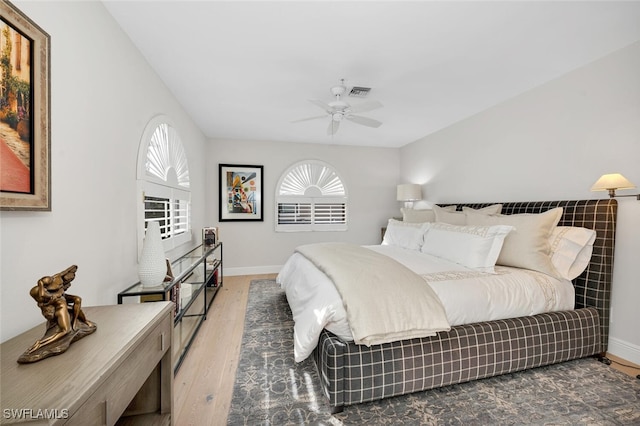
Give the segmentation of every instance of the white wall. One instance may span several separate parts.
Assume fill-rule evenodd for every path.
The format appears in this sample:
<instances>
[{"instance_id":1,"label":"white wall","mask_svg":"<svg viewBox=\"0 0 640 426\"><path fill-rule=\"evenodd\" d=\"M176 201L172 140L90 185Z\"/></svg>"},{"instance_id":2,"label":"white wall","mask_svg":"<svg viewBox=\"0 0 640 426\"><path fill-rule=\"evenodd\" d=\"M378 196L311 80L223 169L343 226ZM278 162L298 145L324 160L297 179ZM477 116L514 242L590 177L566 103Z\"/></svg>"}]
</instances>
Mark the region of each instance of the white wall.
<instances>
[{"instance_id":1,"label":"white wall","mask_svg":"<svg viewBox=\"0 0 640 426\"><path fill-rule=\"evenodd\" d=\"M153 116L161 113L171 117L182 139L188 158L191 178L194 228L201 229L204 219L204 145L206 140L100 2L42 2L16 1L15 5L51 35L51 134L52 212L0 212L0 290L1 322L0 339L4 341L44 320L34 300L29 297L29 290L42 276L54 274L73 264L80 266L70 292L82 296L84 306L115 304L117 293L137 281L136 203L136 160L139 142L146 124Z\"/></svg>"},{"instance_id":2,"label":"white wall","mask_svg":"<svg viewBox=\"0 0 640 426\"><path fill-rule=\"evenodd\" d=\"M423 184L423 190L432 202L474 202L589 199L606 197L606 193L592 193L589 188L604 173L620 172L635 184L640 184L640 41L586 66L407 146L401 149L401 176L404 181ZM640 364L640 283L638 279L637 264L640 247L640 202L632 198L620 198L612 296L612 312L609 351ZM620 193L637 193L637 189Z\"/></svg>"},{"instance_id":3,"label":"white wall","mask_svg":"<svg viewBox=\"0 0 640 426\"><path fill-rule=\"evenodd\" d=\"M224 273L236 275L240 274L277 272L296 246L308 243L328 241L342 241L360 244L380 244L380 228L386 224L389 217L400 214L400 206L395 199L398 180L399 150L394 148L369 148L329 145L256 141L214 140L208 145L207 158L207 224L219 226L224 252ZM276 185L280 177L290 166L299 161L308 159L321 160L333 166L341 176L348 191L348 232L315 232L291 233L275 232L274 217L275 210L274 203ZM218 222L219 196L219 184L218 167L219 163L264 165L264 187L265 209L263 222Z\"/></svg>"}]
</instances>

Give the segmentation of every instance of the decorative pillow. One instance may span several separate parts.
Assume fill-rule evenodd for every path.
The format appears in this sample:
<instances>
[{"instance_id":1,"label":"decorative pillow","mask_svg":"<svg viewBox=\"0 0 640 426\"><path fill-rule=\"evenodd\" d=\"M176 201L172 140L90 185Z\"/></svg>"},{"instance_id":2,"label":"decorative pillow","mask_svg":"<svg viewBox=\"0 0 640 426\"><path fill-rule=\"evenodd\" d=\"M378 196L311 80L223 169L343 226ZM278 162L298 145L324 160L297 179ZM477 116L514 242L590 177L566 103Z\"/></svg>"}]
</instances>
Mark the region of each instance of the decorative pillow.
<instances>
[{"instance_id":1,"label":"decorative pillow","mask_svg":"<svg viewBox=\"0 0 640 426\"><path fill-rule=\"evenodd\" d=\"M436 222L434 210L430 209L421 209L417 210L408 208L401 208L402 213L404 222L413 223ZM443 209L450 211L455 211L457 206L453 205L451 206L443 207Z\"/></svg>"},{"instance_id":2,"label":"decorative pillow","mask_svg":"<svg viewBox=\"0 0 640 426\"><path fill-rule=\"evenodd\" d=\"M386 231L383 240L382 245L388 245L397 246L413 250L419 250L423 243L424 234L429 225L426 223L407 223L393 219L389 219Z\"/></svg>"},{"instance_id":3,"label":"decorative pillow","mask_svg":"<svg viewBox=\"0 0 640 426\"><path fill-rule=\"evenodd\" d=\"M421 251L462 265L466 267L486 272L494 273L494 266L499 255L506 235L513 230L512 226L497 225L493 226L460 226L443 223L434 223L429 226L425 235Z\"/></svg>"},{"instance_id":4,"label":"decorative pillow","mask_svg":"<svg viewBox=\"0 0 640 426\"><path fill-rule=\"evenodd\" d=\"M560 275L568 280L572 280L579 276L587 267L591 259L596 233L594 230L578 227L573 227L559 226L554 229L550 240L551 252L551 260L554 266Z\"/></svg>"},{"instance_id":5,"label":"decorative pillow","mask_svg":"<svg viewBox=\"0 0 640 426\"><path fill-rule=\"evenodd\" d=\"M488 215L501 214L502 204L496 204L479 209L475 209L468 207L463 207L463 212L449 211L445 208L434 205L433 209L435 214L436 222L442 222L450 224L463 226L467 224L465 212L470 211Z\"/></svg>"},{"instance_id":6,"label":"decorative pillow","mask_svg":"<svg viewBox=\"0 0 640 426\"><path fill-rule=\"evenodd\" d=\"M496 264L535 270L556 277L560 277L551 260L549 240L564 210L560 207L538 214L519 214L490 216L471 211L466 212L468 224L488 226L493 225L509 225L515 228L505 239Z\"/></svg>"},{"instance_id":7,"label":"decorative pillow","mask_svg":"<svg viewBox=\"0 0 640 426\"><path fill-rule=\"evenodd\" d=\"M478 209L474 209L470 207L464 206L462 207L462 211L465 212L469 211L476 212L484 214L493 215L501 214L502 208L502 204L494 204L489 206Z\"/></svg>"}]
</instances>

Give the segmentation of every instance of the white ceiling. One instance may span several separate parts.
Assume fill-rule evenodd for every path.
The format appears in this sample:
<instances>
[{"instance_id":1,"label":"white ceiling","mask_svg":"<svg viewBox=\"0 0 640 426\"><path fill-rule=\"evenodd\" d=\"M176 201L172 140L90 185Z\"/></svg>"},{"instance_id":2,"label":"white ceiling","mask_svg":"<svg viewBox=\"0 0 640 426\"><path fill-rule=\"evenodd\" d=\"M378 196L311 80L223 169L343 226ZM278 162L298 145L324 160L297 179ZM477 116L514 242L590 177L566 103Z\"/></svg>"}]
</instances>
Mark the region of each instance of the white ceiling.
<instances>
[{"instance_id":1,"label":"white ceiling","mask_svg":"<svg viewBox=\"0 0 640 426\"><path fill-rule=\"evenodd\" d=\"M640 1L543 2L539 1L389 1L383 2L361 1L103 1L106 7L208 138L283 141L371 146L400 147L615 51L640 39ZM380 101L385 107L361 115L384 122L377 130L346 121L333 138L325 133L330 117L292 124L293 120L324 114L307 99L333 100L329 89L343 77L348 85L372 87L369 99ZM364 99L346 98L353 105Z\"/></svg>"}]
</instances>

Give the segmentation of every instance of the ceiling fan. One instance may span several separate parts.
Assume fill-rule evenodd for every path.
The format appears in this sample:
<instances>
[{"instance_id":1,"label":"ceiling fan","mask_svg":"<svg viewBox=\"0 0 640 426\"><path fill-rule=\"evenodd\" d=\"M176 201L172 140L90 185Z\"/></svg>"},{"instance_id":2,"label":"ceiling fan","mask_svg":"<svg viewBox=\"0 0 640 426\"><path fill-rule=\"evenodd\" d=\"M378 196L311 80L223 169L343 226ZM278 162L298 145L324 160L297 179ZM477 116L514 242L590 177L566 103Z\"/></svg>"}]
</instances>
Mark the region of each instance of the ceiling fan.
<instances>
[{"instance_id":1,"label":"ceiling fan","mask_svg":"<svg viewBox=\"0 0 640 426\"><path fill-rule=\"evenodd\" d=\"M328 115L331 119L327 131L327 135L334 135L338 130L342 120L348 120L361 125L375 128L379 127L382 123L371 118L355 115L353 114L371 111L383 106L379 101L366 101L353 106L349 104L341 99L347 91L342 79L341 84L331 87L331 93L335 97L335 101L327 103L321 100L315 99L309 99L310 102L325 110L325 115L316 116L292 121L292 123L324 118Z\"/></svg>"}]
</instances>

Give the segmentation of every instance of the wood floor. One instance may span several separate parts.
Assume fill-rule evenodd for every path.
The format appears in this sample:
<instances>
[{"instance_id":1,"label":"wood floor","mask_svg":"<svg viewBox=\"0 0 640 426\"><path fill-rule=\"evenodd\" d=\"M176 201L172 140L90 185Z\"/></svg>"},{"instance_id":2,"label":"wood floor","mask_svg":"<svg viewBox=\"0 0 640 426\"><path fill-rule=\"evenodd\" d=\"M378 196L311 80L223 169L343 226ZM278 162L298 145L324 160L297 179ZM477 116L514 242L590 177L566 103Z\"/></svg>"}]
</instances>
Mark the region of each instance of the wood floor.
<instances>
[{"instance_id":1,"label":"wood floor","mask_svg":"<svg viewBox=\"0 0 640 426\"><path fill-rule=\"evenodd\" d=\"M239 358L250 280L276 278L272 275L234 276L225 276L222 287L218 292L202 326L174 380L174 399L175 425L194 425L198 426L211 425L226 425L234 385L235 373Z\"/></svg>"},{"instance_id":2,"label":"wood floor","mask_svg":"<svg viewBox=\"0 0 640 426\"><path fill-rule=\"evenodd\" d=\"M275 278L276 274L270 275L234 276L224 278L223 286L217 294L210 311L174 380L174 407L175 415L174 424L182 426L226 425L233 389L236 370L239 358L249 286L251 280ZM633 364L609 354L612 361L611 366L634 377L640 373L637 369L624 367L617 363Z\"/></svg>"}]
</instances>

